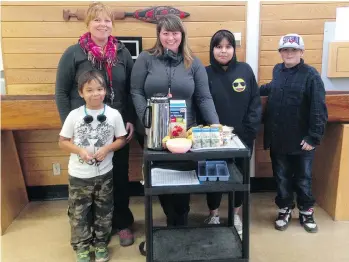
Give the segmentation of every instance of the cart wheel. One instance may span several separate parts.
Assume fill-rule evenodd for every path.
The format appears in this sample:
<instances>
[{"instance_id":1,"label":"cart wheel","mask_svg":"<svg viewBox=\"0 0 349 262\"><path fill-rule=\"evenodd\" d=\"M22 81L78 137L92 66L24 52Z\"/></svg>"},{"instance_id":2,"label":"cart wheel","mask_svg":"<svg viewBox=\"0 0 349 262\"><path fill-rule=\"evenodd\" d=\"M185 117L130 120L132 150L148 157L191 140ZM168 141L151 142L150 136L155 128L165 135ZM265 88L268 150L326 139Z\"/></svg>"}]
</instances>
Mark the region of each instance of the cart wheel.
<instances>
[{"instance_id":1,"label":"cart wheel","mask_svg":"<svg viewBox=\"0 0 349 262\"><path fill-rule=\"evenodd\" d=\"M141 254L141 255L146 256L146 242L144 241L142 242L141 242L139 246L139 250Z\"/></svg>"}]
</instances>

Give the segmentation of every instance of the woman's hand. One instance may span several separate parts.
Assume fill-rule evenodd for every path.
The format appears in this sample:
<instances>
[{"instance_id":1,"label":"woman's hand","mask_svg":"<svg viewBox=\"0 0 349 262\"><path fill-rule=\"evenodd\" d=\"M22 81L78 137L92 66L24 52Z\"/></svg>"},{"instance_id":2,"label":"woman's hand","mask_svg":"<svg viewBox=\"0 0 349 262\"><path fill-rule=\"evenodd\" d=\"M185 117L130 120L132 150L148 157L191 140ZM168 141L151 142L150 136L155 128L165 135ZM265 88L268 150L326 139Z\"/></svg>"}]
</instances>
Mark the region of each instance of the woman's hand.
<instances>
[{"instance_id":1,"label":"woman's hand","mask_svg":"<svg viewBox=\"0 0 349 262\"><path fill-rule=\"evenodd\" d=\"M88 162L94 158L88 153L88 152L85 148L81 148L79 151L79 155L81 158L82 159L86 162Z\"/></svg>"},{"instance_id":2,"label":"woman's hand","mask_svg":"<svg viewBox=\"0 0 349 262\"><path fill-rule=\"evenodd\" d=\"M128 136L126 137L126 141L128 144L133 137L134 133L134 125L132 123L128 122L126 124L126 131L128 134Z\"/></svg>"},{"instance_id":3,"label":"woman's hand","mask_svg":"<svg viewBox=\"0 0 349 262\"><path fill-rule=\"evenodd\" d=\"M109 153L109 149L106 147L102 147L100 148L99 148L97 152L93 155L93 159L94 158L98 161L100 162L104 160L107 154Z\"/></svg>"}]
</instances>

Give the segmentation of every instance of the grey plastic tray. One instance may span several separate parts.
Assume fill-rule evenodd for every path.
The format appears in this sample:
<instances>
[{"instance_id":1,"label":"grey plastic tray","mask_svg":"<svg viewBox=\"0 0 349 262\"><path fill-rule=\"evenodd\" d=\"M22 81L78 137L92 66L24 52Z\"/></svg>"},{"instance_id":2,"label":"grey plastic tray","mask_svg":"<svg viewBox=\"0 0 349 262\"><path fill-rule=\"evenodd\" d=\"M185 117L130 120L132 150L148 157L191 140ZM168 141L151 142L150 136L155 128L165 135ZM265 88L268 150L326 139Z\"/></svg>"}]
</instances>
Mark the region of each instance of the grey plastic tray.
<instances>
[{"instance_id":1,"label":"grey plastic tray","mask_svg":"<svg viewBox=\"0 0 349 262\"><path fill-rule=\"evenodd\" d=\"M198 164L198 177L200 181L228 181L230 176L226 161L199 161Z\"/></svg>"}]
</instances>

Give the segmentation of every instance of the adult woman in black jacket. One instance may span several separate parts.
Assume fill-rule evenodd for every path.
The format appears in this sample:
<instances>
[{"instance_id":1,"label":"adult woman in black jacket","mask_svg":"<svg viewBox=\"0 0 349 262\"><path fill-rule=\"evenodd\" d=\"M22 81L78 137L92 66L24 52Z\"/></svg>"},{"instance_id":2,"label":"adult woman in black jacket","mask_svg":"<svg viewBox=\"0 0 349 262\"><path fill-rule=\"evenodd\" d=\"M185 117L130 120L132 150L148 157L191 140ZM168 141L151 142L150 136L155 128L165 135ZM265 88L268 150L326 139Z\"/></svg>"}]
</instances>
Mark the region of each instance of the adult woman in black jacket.
<instances>
[{"instance_id":1,"label":"adult woman in black jacket","mask_svg":"<svg viewBox=\"0 0 349 262\"><path fill-rule=\"evenodd\" d=\"M236 52L236 44L234 34L227 30L220 30L212 36L210 46L210 66L206 67L209 80L210 89L217 113L221 124L234 127L234 131L245 144L253 151L253 145L261 120L261 103L258 86L256 82L255 76L250 66L246 63L237 61ZM205 222L209 224L220 224L218 210L222 197L222 193L209 193L207 196L207 203L210 210L210 214ZM242 225L241 220L238 214L239 208L242 205L243 199L241 192L236 192L234 198L235 204L234 224L239 234L242 234ZM241 168L243 162L236 159L236 165Z\"/></svg>"},{"instance_id":2,"label":"adult woman in black jacket","mask_svg":"<svg viewBox=\"0 0 349 262\"><path fill-rule=\"evenodd\" d=\"M124 45L111 35L113 27L112 12L107 6L101 3L92 3L89 8L86 17L86 23L88 30L85 34L81 36L77 44L68 47L61 57L58 67L56 82L56 102L62 123L64 122L70 111L81 106L85 103L78 93L77 80L82 73L94 68L100 70L105 77L106 82L108 86L107 90L107 94L104 102L113 108L117 109L122 116L128 133L127 140L128 142L132 139L134 130L133 124L136 118L135 112L130 94L130 78L133 62L131 55ZM129 207L128 173L129 147L128 143L125 147L115 152L113 157L114 187L114 205L113 228L118 230L120 238L120 244L125 247L134 243L133 235L129 227L133 224L134 220L133 215Z\"/></svg>"}]
</instances>

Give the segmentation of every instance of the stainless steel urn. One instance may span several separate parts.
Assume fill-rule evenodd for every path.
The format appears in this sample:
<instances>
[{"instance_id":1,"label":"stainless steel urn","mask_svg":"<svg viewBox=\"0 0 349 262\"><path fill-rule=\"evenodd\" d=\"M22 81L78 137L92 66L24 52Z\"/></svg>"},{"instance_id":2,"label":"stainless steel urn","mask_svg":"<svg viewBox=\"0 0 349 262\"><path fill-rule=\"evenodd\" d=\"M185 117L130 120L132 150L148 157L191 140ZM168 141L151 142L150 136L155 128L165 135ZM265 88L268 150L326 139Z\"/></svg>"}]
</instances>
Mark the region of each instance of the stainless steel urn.
<instances>
[{"instance_id":1,"label":"stainless steel urn","mask_svg":"<svg viewBox=\"0 0 349 262\"><path fill-rule=\"evenodd\" d=\"M157 94L152 97L147 101L147 105L144 116L144 126L148 129L146 145L148 149L157 150L163 150L162 143L163 138L169 134L170 108L169 98L166 96L168 95Z\"/></svg>"}]
</instances>

